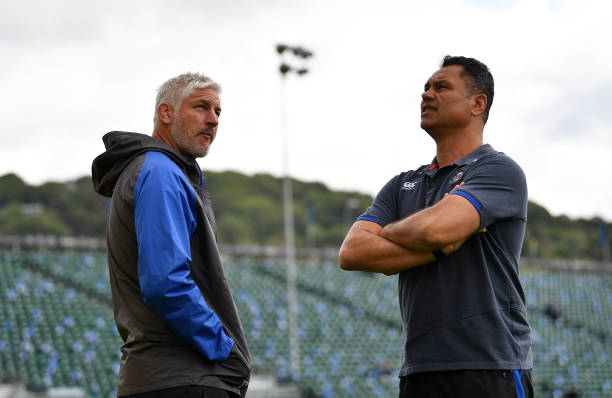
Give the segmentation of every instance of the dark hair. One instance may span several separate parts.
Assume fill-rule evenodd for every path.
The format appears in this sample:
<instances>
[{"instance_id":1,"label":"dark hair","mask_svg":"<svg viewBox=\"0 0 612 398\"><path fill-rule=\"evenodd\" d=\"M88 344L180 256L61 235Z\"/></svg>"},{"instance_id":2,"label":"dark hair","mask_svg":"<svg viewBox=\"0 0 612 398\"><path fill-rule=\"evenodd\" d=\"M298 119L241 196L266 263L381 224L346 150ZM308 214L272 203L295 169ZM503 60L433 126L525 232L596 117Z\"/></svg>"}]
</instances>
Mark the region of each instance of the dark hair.
<instances>
[{"instance_id":1,"label":"dark hair","mask_svg":"<svg viewBox=\"0 0 612 398\"><path fill-rule=\"evenodd\" d=\"M464 71L461 75L466 74L470 76L471 84L469 84L470 96L476 94L485 94L487 101L486 107L483 116L483 122L486 123L488 118L490 108L493 102L494 92L494 80L490 71L486 65L476 59L460 56L454 56L446 55L443 60L440 67L444 67L452 65L458 65L463 67Z\"/></svg>"}]
</instances>

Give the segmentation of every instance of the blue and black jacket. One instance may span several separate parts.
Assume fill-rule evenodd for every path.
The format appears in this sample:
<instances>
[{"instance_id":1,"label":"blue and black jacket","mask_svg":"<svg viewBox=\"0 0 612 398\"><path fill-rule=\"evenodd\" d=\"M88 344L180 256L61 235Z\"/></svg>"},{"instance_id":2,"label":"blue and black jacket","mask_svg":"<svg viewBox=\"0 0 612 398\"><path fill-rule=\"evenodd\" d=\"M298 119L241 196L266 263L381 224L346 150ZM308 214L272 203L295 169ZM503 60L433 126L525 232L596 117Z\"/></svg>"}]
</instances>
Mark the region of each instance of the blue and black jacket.
<instances>
[{"instance_id":1,"label":"blue and black jacket","mask_svg":"<svg viewBox=\"0 0 612 398\"><path fill-rule=\"evenodd\" d=\"M195 160L178 152L164 143L147 135L112 131L103 137L107 151L95 159L92 166L94 189L103 196L111 197L107 225L108 263L116 324L124 343L118 382L118 395L128 395L186 385L203 385L217 387L244 395L250 374L251 364L244 334L224 272L217 246L214 216L204 189L202 173Z\"/></svg>"}]
</instances>

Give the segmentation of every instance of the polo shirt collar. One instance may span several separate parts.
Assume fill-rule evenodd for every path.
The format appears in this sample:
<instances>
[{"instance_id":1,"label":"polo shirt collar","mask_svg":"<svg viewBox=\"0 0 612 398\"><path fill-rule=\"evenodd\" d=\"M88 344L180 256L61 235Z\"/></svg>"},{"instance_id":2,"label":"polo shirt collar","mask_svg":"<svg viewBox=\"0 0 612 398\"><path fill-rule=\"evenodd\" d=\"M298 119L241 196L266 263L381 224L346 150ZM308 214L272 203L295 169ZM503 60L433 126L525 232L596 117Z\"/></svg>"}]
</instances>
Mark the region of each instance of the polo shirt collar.
<instances>
[{"instance_id":1,"label":"polo shirt collar","mask_svg":"<svg viewBox=\"0 0 612 398\"><path fill-rule=\"evenodd\" d=\"M490 144L483 144L471 153L456 161L448 165L455 165L456 167L460 167L475 162L482 157L495 151ZM427 167L426 172L428 174L433 174L438 170L438 166L436 157L434 157L430 165Z\"/></svg>"}]
</instances>

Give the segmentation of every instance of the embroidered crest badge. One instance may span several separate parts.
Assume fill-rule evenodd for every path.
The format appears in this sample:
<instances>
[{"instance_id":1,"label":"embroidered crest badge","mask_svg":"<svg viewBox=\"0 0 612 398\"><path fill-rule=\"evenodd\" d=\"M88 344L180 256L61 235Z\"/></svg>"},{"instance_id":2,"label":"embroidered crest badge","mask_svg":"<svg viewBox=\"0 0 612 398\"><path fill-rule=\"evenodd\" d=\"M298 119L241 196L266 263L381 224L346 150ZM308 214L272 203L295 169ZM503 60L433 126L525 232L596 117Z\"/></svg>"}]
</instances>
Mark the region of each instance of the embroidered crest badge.
<instances>
[{"instance_id":1,"label":"embroidered crest badge","mask_svg":"<svg viewBox=\"0 0 612 398\"><path fill-rule=\"evenodd\" d=\"M464 171L460 171L452 177L449 181L449 183L455 183L459 181L462 177L464 173L462 172Z\"/></svg>"}]
</instances>

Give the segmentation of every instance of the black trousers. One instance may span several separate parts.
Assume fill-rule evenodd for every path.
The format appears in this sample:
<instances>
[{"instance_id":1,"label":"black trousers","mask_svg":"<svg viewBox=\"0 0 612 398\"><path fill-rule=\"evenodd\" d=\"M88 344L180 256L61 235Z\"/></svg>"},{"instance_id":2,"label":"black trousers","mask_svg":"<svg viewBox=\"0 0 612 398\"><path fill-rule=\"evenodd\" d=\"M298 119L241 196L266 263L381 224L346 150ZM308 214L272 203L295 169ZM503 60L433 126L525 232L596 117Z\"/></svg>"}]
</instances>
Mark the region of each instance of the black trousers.
<instances>
[{"instance_id":1,"label":"black trousers","mask_svg":"<svg viewBox=\"0 0 612 398\"><path fill-rule=\"evenodd\" d=\"M121 397L123 398L237 398L239 396L228 391L212 387L200 386L193 385L191 386L183 386L160 390L152 391L144 393L126 396Z\"/></svg>"},{"instance_id":2,"label":"black trousers","mask_svg":"<svg viewBox=\"0 0 612 398\"><path fill-rule=\"evenodd\" d=\"M400 398L469 398L484 398L488 397L497 398L533 398L534 396L530 370L461 370L457 371L424 372L414 374L400 378Z\"/></svg>"}]
</instances>

